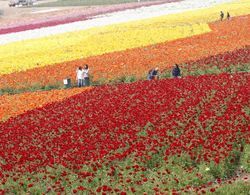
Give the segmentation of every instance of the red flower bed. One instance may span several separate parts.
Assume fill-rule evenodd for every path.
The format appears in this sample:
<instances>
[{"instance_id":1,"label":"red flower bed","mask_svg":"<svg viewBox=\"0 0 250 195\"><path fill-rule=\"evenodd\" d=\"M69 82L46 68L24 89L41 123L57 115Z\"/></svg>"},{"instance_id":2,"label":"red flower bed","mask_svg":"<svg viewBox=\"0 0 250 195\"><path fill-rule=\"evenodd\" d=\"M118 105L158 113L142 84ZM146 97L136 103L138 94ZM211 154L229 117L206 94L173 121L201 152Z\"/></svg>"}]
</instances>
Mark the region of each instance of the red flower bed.
<instances>
[{"instance_id":1,"label":"red flower bed","mask_svg":"<svg viewBox=\"0 0 250 195\"><path fill-rule=\"evenodd\" d=\"M204 70L209 69L209 67L214 67L216 66L217 68L222 70L227 68L231 66L231 65L244 64L249 63L250 61L250 46L246 46L246 47L229 52L208 57L195 61L190 61L186 63L187 65L186 69L187 68L190 72L194 67L196 68Z\"/></svg>"},{"instance_id":2,"label":"red flower bed","mask_svg":"<svg viewBox=\"0 0 250 195\"><path fill-rule=\"evenodd\" d=\"M159 148L169 145L165 153L166 161L171 155L186 153L195 161L214 161L218 163L226 157L232 149L234 143L239 143L244 139L249 142L249 118L244 111L245 107L249 106L250 82L250 73L232 75L224 74L212 76L188 77L184 79L174 79L138 82L133 84L128 84L113 86L102 86L75 96L62 102L52 104L33 110L0 124L0 160L1 165L0 172L13 171L30 172L38 170L47 165L62 165L71 169L76 169L90 162L111 162L115 160L120 160L132 155L137 159L150 158L150 154L159 152Z\"/></svg>"}]
</instances>

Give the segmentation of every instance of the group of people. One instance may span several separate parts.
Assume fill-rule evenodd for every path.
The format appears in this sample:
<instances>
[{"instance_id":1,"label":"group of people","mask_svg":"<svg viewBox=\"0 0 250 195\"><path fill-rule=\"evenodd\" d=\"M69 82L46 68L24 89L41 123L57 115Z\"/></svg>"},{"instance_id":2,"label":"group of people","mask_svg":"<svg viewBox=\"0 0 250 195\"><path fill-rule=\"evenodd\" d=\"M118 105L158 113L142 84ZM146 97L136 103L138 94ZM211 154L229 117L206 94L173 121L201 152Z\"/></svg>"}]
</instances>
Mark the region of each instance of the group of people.
<instances>
[{"instance_id":1,"label":"group of people","mask_svg":"<svg viewBox=\"0 0 250 195\"><path fill-rule=\"evenodd\" d=\"M152 80L159 79L159 69L157 66L156 68L149 70L147 77L148 80ZM181 71L178 64L174 64L176 65L173 67L171 74L172 72L172 77L175 78L180 78L181 76Z\"/></svg>"},{"instance_id":2,"label":"group of people","mask_svg":"<svg viewBox=\"0 0 250 195\"><path fill-rule=\"evenodd\" d=\"M224 18L224 12L222 10L220 13L220 20L222 21ZM230 18L231 17L229 12L227 12L227 16L226 17L228 21Z\"/></svg>"},{"instance_id":3,"label":"group of people","mask_svg":"<svg viewBox=\"0 0 250 195\"><path fill-rule=\"evenodd\" d=\"M87 64L86 64L83 69L81 66L77 68L79 69L76 70L76 72L77 86L80 87L88 86L90 85L89 76L89 68Z\"/></svg>"},{"instance_id":4,"label":"group of people","mask_svg":"<svg viewBox=\"0 0 250 195\"><path fill-rule=\"evenodd\" d=\"M83 69L81 66L77 68L76 73L77 86L80 87L88 86L90 85L89 74L89 68L87 64L86 64ZM148 80L152 80L159 79L159 68L157 67L153 69L151 69L148 73L147 78ZM173 78L180 78L181 76L181 71L178 65L179 64L175 64L175 65L172 70L172 74Z\"/></svg>"},{"instance_id":5,"label":"group of people","mask_svg":"<svg viewBox=\"0 0 250 195\"><path fill-rule=\"evenodd\" d=\"M89 68L87 64L86 64L83 69L81 66L76 70L77 84L78 87L88 86L90 85L89 76ZM159 69L157 66L156 68L149 70L147 77L148 81L149 80L159 79ZM181 76L181 71L178 65L179 64L175 64L175 65L172 70L172 74L173 78L180 78ZM221 21L224 19L224 15L225 16L223 11L221 11L220 14L220 19ZM230 18L231 17L229 12L228 11L226 17L228 21ZM140 2L139 0L137 1Z\"/></svg>"}]
</instances>

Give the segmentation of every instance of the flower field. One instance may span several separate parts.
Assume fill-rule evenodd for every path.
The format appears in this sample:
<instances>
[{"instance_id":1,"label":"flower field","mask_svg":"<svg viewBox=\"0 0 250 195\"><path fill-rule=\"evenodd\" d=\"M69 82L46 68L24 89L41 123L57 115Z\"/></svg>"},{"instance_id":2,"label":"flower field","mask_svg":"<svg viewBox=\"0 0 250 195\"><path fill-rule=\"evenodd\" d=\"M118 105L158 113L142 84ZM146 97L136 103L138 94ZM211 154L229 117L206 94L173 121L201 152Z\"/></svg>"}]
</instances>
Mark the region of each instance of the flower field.
<instances>
[{"instance_id":1,"label":"flower field","mask_svg":"<svg viewBox=\"0 0 250 195\"><path fill-rule=\"evenodd\" d=\"M250 194L250 187L250 72L250 0L208 0L202 3L198 0L159 0L124 4L81 8L42 13L36 12L34 16L19 23L11 18L0 22L0 194L139 194ZM86 88L75 88L76 67L89 64L91 87ZM145 81L148 70L159 66L161 79ZM182 78L172 78L171 71L175 62L180 65ZM219 14L221 10L230 12L232 18L219 21ZM62 80L70 77L73 88L65 89Z\"/></svg>"},{"instance_id":2,"label":"flower field","mask_svg":"<svg viewBox=\"0 0 250 195\"><path fill-rule=\"evenodd\" d=\"M32 85L32 83L40 83L44 85L57 82L68 76L75 79L74 72L75 68L80 65L86 63L91 64L91 70L95 80L102 78L112 79L116 76L129 75L133 74L139 77L144 76L148 70L153 66L157 66L163 69L171 67L175 63L186 63L190 61L196 61L211 57L220 54L228 55L227 52L233 51L250 45L250 36L247 28L242 28L242 26L246 27L249 26L250 16L248 16L233 18L232 20L219 23L217 22L210 24L211 32L183 39L176 40L128 50L101 55L57 64L28 70L21 72L17 72L0 76L0 88L4 88L8 86L15 88L21 88ZM249 52L243 52L242 57L238 56L236 61L243 57L245 63L249 62ZM40 57L32 59L27 54L26 57L31 63L31 61L40 59ZM12 58L8 62L17 61L24 62L20 59ZM223 63L224 59L221 59L219 62ZM10 71L12 69L3 69L6 71ZM13 66L14 70L19 66ZM76 52L73 48L71 52ZM35 47L39 50L39 46ZM3 67L7 67L3 63ZM65 49L63 46L61 49ZM39 55L41 54L37 51Z\"/></svg>"},{"instance_id":3,"label":"flower field","mask_svg":"<svg viewBox=\"0 0 250 195\"><path fill-rule=\"evenodd\" d=\"M109 6L101 7L102 6L88 7L86 8L83 13L81 9L77 10L79 9L73 11L69 10L58 11L49 17L50 18L46 17L47 13L38 15L33 17L25 17L25 20L20 21L14 20L11 18L6 21L0 21L1 26L0 29L0 34L5 34L19 32L26 30L30 30L40 28L64 24L80 21L87 20L91 18L95 17L101 14L105 14L120 11L148 6L167 3L173 2L177 2L179 0L158 0L160 1L156 1L150 2L152 1L141 2L140 4L136 3L121 4Z\"/></svg>"},{"instance_id":4,"label":"flower field","mask_svg":"<svg viewBox=\"0 0 250 195\"><path fill-rule=\"evenodd\" d=\"M249 73L232 75L224 74L212 76L188 77L184 79L154 81L150 82L146 81L123 85L99 87L77 95L58 103L53 103L18 116L0 124L1 167L2 181L1 189L31 192L38 189L42 192L50 192L70 193L83 190L94 193L99 192L137 192L142 194L143 190L149 192L171 192L177 190L187 190L191 184L198 187L211 181L224 173L205 172L206 167L212 170L217 168L214 164L222 163L229 158L233 163L244 144L249 143L249 101ZM226 174L230 174L230 170L224 170Z\"/></svg>"},{"instance_id":5,"label":"flower field","mask_svg":"<svg viewBox=\"0 0 250 195\"><path fill-rule=\"evenodd\" d=\"M8 118L17 116L30 110L34 109L38 107L41 107L47 104L58 101L62 101L64 99L72 96L82 92L86 90L86 88L75 88L71 90L58 90L39 92L35 92L25 93L13 95L6 95L0 96L0 121L5 120L9 119Z\"/></svg>"},{"instance_id":6,"label":"flower field","mask_svg":"<svg viewBox=\"0 0 250 195\"><path fill-rule=\"evenodd\" d=\"M62 28L61 26L55 26L54 29L42 29L42 31L25 31L20 35L13 33L1 36L0 43L5 45L0 45L0 75L34 68L49 65L56 63L65 62L104 54L114 52L156 44L204 33L211 32L206 22L215 21L216 11L220 10L221 6L215 7L202 10L183 12L185 13L162 16L150 19L135 21L119 24L112 24L107 26L90 28L88 26L92 24L76 24ZM249 43L249 36L245 35L244 29L248 32L247 28L240 28L240 32L235 29L235 24L233 21L229 28L226 22L223 27L230 32L234 30L244 36L240 45ZM240 9L241 3L224 6L228 9L240 14L248 12L248 8ZM62 29L68 28L77 30L76 31L55 35L51 34L55 29L55 33L62 33ZM22 39L34 36L45 36L44 38L27 40ZM247 18L242 25L249 25ZM24 41L17 42L19 37ZM79 31L82 28L89 28L85 30ZM245 4L250 6L250 2ZM51 53L50 57L46 56ZM224 30L220 32L224 34ZM212 34L214 38L218 38ZM207 15L203 16L204 12ZM232 40L230 38L226 40Z\"/></svg>"},{"instance_id":7,"label":"flower field","mask_svg":"<svg viewBox=\"0 0 250 195\"><path fill-rule=\"evenodd\" d=\"M38 67L69 60L89 57L126 49L149 45L179 38L195 35L202 33L209 32L210 30L207 24L197 24L172 27L173 28L163 28L161 22L155 23L141 24L141 27L125 25L119 26L113 26L103 27L101 31L97 29L92 29L80 32L78 31L68 34L58 35L52 38L50 37L22 42L14 43L0 47L0 53L5 55L1 55L0 72L2 74L6 74ZM48 53L53 54L48 58ZM17 64L14 67L13 64ZM38 46L42 45L42 47Z\"/></svg>"}]
</instances>

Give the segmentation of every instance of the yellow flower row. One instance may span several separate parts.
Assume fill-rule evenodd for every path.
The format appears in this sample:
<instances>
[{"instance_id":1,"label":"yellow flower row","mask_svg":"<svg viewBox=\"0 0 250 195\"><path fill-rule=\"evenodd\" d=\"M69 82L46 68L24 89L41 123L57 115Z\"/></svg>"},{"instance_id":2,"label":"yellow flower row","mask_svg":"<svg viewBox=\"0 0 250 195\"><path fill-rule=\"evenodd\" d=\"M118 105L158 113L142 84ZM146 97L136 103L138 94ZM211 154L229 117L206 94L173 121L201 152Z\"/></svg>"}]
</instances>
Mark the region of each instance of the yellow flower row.
<instances>
[{"instance_id":1,"label":"yellow flower row","mask_svg":"<svg viewBox=\"0 0 250 195\"><path fill-rule=\"evenodd\" d=\"M240 15L249 13L250 0L246 0L235 3L237 2L217 6L210 8L182 13L143 20L95 28L87 30L66 33L33 40L27 40L0 46L0 75L30 69L35 67L39 67L51 64L99 55L106 53L144 46L191 36L203 33L209 32L210 29L206 22L218 20L219 10L230 11L232 16Z\"/></svg>"},{"instance_id":2,"label":"yellow flower row","mask_svg":"<svg viewBox=\"0 0 250 195\"><path fill-rule=\"evenodd\" d=\"M207 24L198 24L178 26L164 26L164 23L153 23L143 24L138 22L138 25L132 25L128 24L124 25L110 26L65 34L34 40L29 40L11 44L1 47L0 48L0 74L5 74L17 71L25 70L36 67L44 66L50 64L82 58L99 55L106 53L144 46L194 35L210 31L210 30ZM162 21L162 17L158 19Z\"/></svg>"}]
</instances>

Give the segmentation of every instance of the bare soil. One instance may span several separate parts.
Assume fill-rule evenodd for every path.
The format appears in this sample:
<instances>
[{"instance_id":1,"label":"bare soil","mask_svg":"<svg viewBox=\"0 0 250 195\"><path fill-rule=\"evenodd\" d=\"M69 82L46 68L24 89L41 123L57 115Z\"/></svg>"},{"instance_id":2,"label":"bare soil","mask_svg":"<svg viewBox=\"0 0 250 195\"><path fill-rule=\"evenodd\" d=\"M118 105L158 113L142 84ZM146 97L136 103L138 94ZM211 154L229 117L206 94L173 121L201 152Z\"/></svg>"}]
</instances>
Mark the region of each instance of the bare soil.
<instances>
[{"instance_id":1,"label":"bare soil","mask_svg":"<svg viewBox=\"0 0 250 195\"><path fill-rule=\"evenodd\" d=\"M49 8L45 8L27 7L9 7L9 1L7 0L0 0L0 9L2 12L1 20L2 19L14 18L18 19L19 17L26 16L30 16L34 14L34 12L44 10L49 10ZM36 2L39 4L40 3L48 2L52 2L55 0L41 0ZM64 10L62 9L67 9L67 7L63 8L59 8L57 9ZM52 10L51 7L50 9Z\"/></svg>"}]
</instances>

